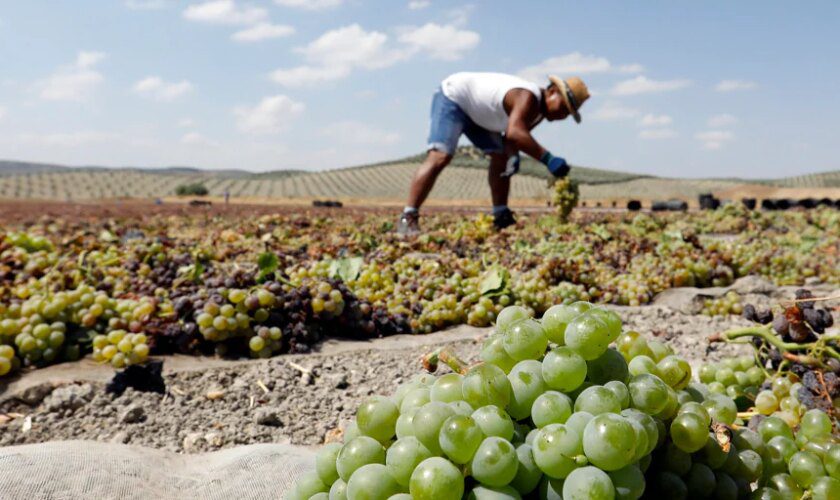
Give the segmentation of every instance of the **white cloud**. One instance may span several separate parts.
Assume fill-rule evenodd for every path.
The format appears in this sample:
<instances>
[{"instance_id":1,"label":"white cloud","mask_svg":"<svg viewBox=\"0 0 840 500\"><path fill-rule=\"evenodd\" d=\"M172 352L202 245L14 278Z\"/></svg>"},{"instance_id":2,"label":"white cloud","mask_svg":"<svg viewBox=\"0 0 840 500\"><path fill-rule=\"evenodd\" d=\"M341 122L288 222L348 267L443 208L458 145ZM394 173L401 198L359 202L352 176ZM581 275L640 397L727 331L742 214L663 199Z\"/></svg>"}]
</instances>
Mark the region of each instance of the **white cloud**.
<instances>
[{"instance_id":1,"label":"white cloud","mask_svg":"<svg viewBox=\"0 0 840 500\"><path fill-rule=\"evenodd\" d=\"M234 33L231 37L232 40L240 42L255 42L270 39L285 37L292 35L295 31L294 26L273 24L267 22L263 22Z\"/></svg>"},{"instance_id":2,"label":"white cloud","mask_svg":"<svg viewBox=\"0 0 840 500\"><path fill-rule=\"evenodd\" d=\"M413 0L408 3L408 8L411 10L419 10L424 9L430 6L431 2L427 0Z\"/></svg>"},{"instance_id":3,"label":"white cloud","mask_svg":"<svg viewBox=\"0 0 840 500\"><path fill-rule=\"evenodd\" d=\"M574 52L549 58L537 64L523 68L517 73L522 77L534 81L543 81L547 75L554 74L565 76L612 72L613 73L635 73L643 71L643 67L638 64L615 66L607 58L591 55L585 55L579 52Z\"/></svg>"},{"instance_id":4,"label":"white cloud","mask_svg":"<svg viewBox=\"0 0 840 500\"><path fill-rule=\"evenodd\" d=\"M715 86L715 90L719 92L727 92L747 90L751 90L757 87L756 83L752 81L738 80L723 80Z\"/></svg>"},{"instance_id":5,"label":"white cloud","mask_svg":"<svg viewBox=\"0 0 840 500\"><path fill-rule=\"evenodd\" d=\"M407 45L413 50L427 53L433 59L452 61L461 59L465 53L475 48L480 43L480 35L472 31L458 29L453 25L441 25L434 23L428 23L420 27L407 30L399 36L399 41Z\"/></svg>"},{"instance_id":6,"label":"white cloud","mask_svg":"<svg viewBox=\"0 0 840 500\"><path fill-rule=\"evenodd\" d=\"M475 8L474 4L468 4L462 6L451 9L447 12L447 16L452 24L456 26L463 26L467 24L470 16Z\"/></svg>"},{"instance_id":7,"label":"white cloud","mask_svg":"<svg viewBox=\"0 0 840 500\"><path fill-rule=\"evenodd\" d=\"M158 10L163 9L167 7L167 0L125 0L124 4L128 9L133 10Z\"/></svg>"},{"instance_id":8,"label":"white cloud","mask_svg":"<svg viewBox=\"0 0 840 500\"><path fill-rule=\"evenodd\" d=\"M669 115L656 115L648 113L641 118L638 124L643 127L649 127L666 126L672 124L673 120Z\"/></svg>"},{"instance_id":9,"label":"white cloud","mask_svg":"<svg viewBox=\"0 0 840 500\"><path fill-rule=\"evenodd\" d=\"M681 79L657 81L640 75L634 78L620 82L614 86L610 92L613 95L621 96L672 91L684 88L691 84L690 80Z\"/></svg>"},{"instance_id":10,"label":"white cloud","mask_svg":"<svg viewBox=\"0 0 840 500\"><path fill-rule=\"evenodd\" d=\"M650 140L657 140L670 139L676 137L678 134L673 130L669 128L659 128L655 129L646 129L639 131L638 137L641 139Z\"/></svg>"},{"instance_id":11,"label":"white cloud","mask_svg":"<svg viewBox=\"0 0 840 500\"><path fill-rule=\"evenodd\" d=\"M597 121L617 121L629 119L636 117L640 113L639 110L625 106L615 101L606 101L598 108L591 113L588 114L587 117Z\"/></svg>"},{"instance_id":12,"label":"white cloud","mask_svg":"<svg viewBox=\"0 0 840 500\"><path fill-rule=\"evenodd\" d=\"M190 132L183 135L180 140L182 144L194 146L213 146L216 144L197 132Z\"/></svg>"},{"instance_id":13,"label":"white cloud","mask_svg":"<svg viewBox=\"0 0 840 500\"><path fill-rule=\"evenodd\" d=\"M30 134L22 134L17 137L20 142L32 145L65 147L70 148L112 141L120 139L120 135L115 133L98 131L78 131L70 133Z\"/></svg>"},{"instance_id":14,"label":"white cloud","mask_svg":"<svg viewBox=\"0 0 840 500\"><path fill-rule=\"evenodd\" d=\"M192 119L192 118L187 117L180 119L178 122L178 127L183 128L190 128L195 126L196 124L195 120Z\"/></svg>"},{"instance_id":15,"label":"white cloud","mask_svg":"<svg viewBox=\"0 0 840 500\"><path fill-rule=\"evenodd\" d=\"M727 113L723 113L710 117L707 122L707 126L711 128L719 128L729 126L738 123L738 119L734 116Z\"/></svg>"},{"instance_id":16,"label":"white cloud","mask_svg":"<svg viewBox=\"0 0 840 500\"><path fill-rule=\"evenodd\" d=\"M238 6L234 0L212 0L201 3L189 5L183 12L183 17L187 20L212 24L241 25L252 25L266 20L268 16L266 9L252 6Z\"/></svg>"},{"instance_id":17,"label":"white cloud","mask_svg":"<svg viewBox=\"0 0 840 500\"><path fill-rule=\"evenodd\" d=\"M400 134L396 132L375 128L363 123L352 121L345 121L331 124L324 128L322 132L325 136L333 138L339 142L358 145L390 145L399 142L401 138Z\"/></svg>"},{"instance_id":18,"label":"white cloud","mask_svg":"<svg viewBox=\"0 0 840 500\"><path fill-rule=\"evenodd\" d=\"M77 54L76 61L71 65L61 67L53 74L36 84L41 98L47 100L70 101L84 101L103 80L103 75L93 68L105 57L105 53L81 51Z\"/></svg>"},{"instance_id":19,"label":"white cloud","mask_svg":"<svg viewBox=\"0 0 840 500\"><path fill-rule=\"evenodd\" d=\"M336 7L342 4L344 0L274 0L274 3L281 6L296 8L300 8L308 10L318 10Z\"/></svg>"},{"instance_id":20,"label":"white cloud","mask_svg":"<svg viewBox=\"0 0 840 500\"><path fill-rule=\"evenodd\" d=\"M263 98L255 107L240 106L234 109L238 129L245 133L257 135L275 134L280 132L286 128L292 120L304 112L305 104L295 101L283 94Z\"/></svg>"},{"instance_id":21,"label":"white cloud","mask_svg":"<svg viewBox=\"0 0 840 500\"><path fill-rule=\"evenodd\" d=\"M733 141L735 137L733 133L729 131L719 130L708 130L710 131L699 132L695 134L695 139L701 142L704 149L711 150L718 150L726 143Z\"/></svg>"},{"instance_id":22,"label":"white cloud","mask_svg":"<svg viewBox=\"0 0 840 500\"><path fill-rule=\"evenodd\" d=\"M172 101L192 91L194 86L186 79L179 82L167 82L156 76L149 76L135 83L133 87L133 91L140 95L162 101Z\"/></svg>"}]
</instances>

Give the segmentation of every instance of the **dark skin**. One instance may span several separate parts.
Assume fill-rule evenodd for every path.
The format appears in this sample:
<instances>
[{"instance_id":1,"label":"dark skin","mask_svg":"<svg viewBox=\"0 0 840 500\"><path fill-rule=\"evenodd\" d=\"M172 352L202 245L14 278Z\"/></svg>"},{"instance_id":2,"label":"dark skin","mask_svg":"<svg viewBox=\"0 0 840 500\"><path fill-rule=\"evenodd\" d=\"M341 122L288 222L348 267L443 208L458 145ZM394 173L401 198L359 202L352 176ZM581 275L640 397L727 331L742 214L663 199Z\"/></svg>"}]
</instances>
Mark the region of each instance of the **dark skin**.
<instances>
[{"instance_id":1,"label":"dark skin","mask_svg":"<svg viewBox=\"0 0 840 500\"><path fill-rule=\"evenodd\" d=\"M525 89L511 89L505 96L503 104L509 118L505 134L506 148L505 154L491 154L488 176L493 206L507 205L510 186L510 177L500 177L505 170L508 157L519 151L539 160L546 151L531 135L531 131L538 122L542 112L546 112L544 118L549 121L563 120L570 115L558 88L552 85L543 91L544 110L540 109L540 103L532 93ZM438 175L451 161L452 155L436 150L430 150L425 161L415 173L410 189L407 206L419 208L423 203L432 189Z\"/></svg>"}]
</instances>

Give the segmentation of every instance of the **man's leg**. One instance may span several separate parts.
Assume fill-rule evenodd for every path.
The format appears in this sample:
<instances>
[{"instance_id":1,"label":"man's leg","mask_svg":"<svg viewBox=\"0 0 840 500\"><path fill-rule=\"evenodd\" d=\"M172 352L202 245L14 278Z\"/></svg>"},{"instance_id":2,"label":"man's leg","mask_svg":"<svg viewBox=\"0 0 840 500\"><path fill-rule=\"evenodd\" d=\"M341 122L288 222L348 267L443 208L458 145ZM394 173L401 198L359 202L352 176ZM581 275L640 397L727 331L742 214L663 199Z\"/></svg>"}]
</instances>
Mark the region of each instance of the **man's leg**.
<instances>
[{"instance_id":1,"label":"man's leg","mask_svg":"<svg viewBox=\"0 0 840 500\"><path fill-rule=\"evenodd\" d=\"M411 184L407 205L409 208L419 209L431 191L438 176L443 169L448 165L452 158L451 154L435 150L429 150L426 160L423 163L416 171Z\"/></svg>"},{"instance_id":2,"label":"man's leg","mask_svg":"<svg viewBox=\"0 0 840 500\"><path fill-rule=\"evenodd\" d=\"M502 174L506 170L507 155L500 153L490 154L490 165L488 175L488 180L491 192L492 203L494 207L507 206L508 202L510 186L510 177L503 177Z\"/></svg>"}]
</instances>

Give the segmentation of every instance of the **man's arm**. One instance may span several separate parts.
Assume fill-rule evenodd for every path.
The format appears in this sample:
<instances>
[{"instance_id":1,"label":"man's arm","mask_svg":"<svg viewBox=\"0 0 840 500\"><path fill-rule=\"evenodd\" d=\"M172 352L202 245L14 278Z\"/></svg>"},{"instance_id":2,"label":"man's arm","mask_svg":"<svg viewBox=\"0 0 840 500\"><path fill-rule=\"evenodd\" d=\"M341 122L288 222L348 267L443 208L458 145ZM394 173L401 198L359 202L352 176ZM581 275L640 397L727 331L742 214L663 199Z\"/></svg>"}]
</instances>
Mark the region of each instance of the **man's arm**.
<instances>
[{"instance_id":1,"label":"man's arm","mask_svg":"<svg viewBox=\"0 0 840 500\"><path fill-rule=\"evenodd\" d=\"M523 89L513 89L505 95L504 104L509 117L505 138L512 146L545 164L549 171L556 177L565 177L569 171L569 166L562 157L554 156L534 139L530 130L530 125L535 122L539 114L539 104L536 98L530 91Z\"/></svg>"}]
</instances>

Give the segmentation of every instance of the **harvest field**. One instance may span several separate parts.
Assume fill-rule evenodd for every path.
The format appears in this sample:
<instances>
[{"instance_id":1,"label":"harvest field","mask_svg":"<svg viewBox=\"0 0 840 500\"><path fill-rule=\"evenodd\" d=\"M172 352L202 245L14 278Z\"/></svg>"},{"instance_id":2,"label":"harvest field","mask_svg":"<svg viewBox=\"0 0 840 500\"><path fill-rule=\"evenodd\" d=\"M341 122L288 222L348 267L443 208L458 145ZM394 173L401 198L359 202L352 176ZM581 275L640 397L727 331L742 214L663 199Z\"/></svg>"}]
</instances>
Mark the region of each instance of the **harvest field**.
<instances>
[{"instance_id":1,"label":"harvest field","mask_svg":"<svg viewBox=\"0 0 840 500\"><path fill-rule=\"evenodd\" d=\"M287 498L340 498L370 490L377 499L410 492L412 498L459 498L471 490L475 498L577 498L575 491L591 491L596 499L682 496L714 491L714 498L739 498L758 488L762 499L807 491L815 498L835 498L840 460L836 416L840 387L840 356L835 322L840 275L840 212L835 209L751 211L735 203L713 211L669 214L574 212L566 224L549 212L522 213L516 226L497 233L489 216L468 211L430 210L423 217L424 235L411 240L395 236L393 211L316 209L240 205L204 207L134 203L102 207L56 203L0 205L4 221L0 260L0 446L72 438L135 444L188 453L254 443L321 445L315 470L299 478ZM152 360L164 360L164 379L147 370ZM115 371L124 373L121 389L105 388Z\"/></svg>"}]
</instances>

